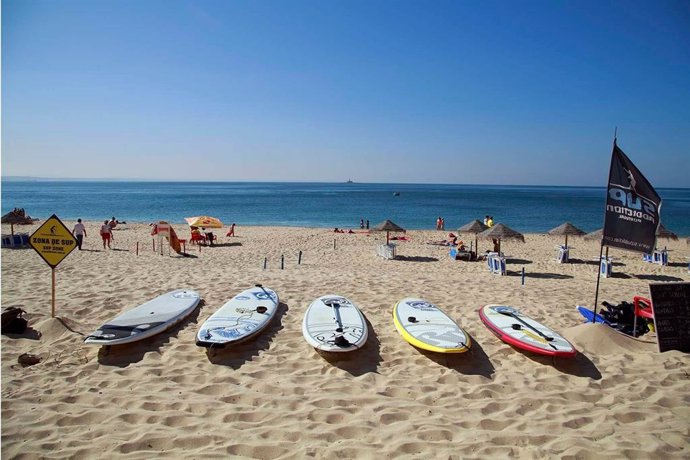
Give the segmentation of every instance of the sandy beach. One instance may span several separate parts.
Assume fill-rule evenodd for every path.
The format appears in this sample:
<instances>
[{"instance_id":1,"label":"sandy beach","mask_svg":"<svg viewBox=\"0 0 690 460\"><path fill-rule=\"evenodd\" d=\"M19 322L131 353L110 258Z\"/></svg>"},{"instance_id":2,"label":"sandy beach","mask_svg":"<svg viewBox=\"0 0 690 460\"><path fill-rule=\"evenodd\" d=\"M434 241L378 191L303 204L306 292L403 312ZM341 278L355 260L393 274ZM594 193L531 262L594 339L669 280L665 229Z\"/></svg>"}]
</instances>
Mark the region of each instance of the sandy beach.
<instances>
[{"instance_id":1,"label":"sandy beach","mask_svg":"<svg viewBox=\"0 0 690 460\"><path fill-rule=\"evenodd\" d=\"M585 324L575 308L577 304L593 305L597 273L598 242L570 238L572 264L557 264L555 248L564 238L529 234L525 243L505 241L502 248L508 257L508 276L491 275L484 262L451 261L447 248L426 243L443 239L447 232L409 231L409 241L398 243L398 260L385 260L376 255L375 246L385 240L385 233L334 234L329 228L238 227L234 238L226 238L222 229L217 247L187 247L188 257L154 253L148 224L119 225L114 231L113 249L103 250L96 222L88 222L84 250L71 253L57 268L57 318L50 318L51 268L31 249L2 249L2 307L23 307L32 329L22 336L2 334L2 458L207 458L453 458L688 458L690 454L690 355L674 351L659 354L651 332L637 342L602 326ZM83 345L83 337L119 313L176 288L191 288L201 293L203 304L185 321L165 333L134 344L104 349ZM258 338L210 356L194 342L199 325L232 296L258 283L277 291L282 305L276 319ZM331 293L346 296L360 307L369 324L369 339L364 349L337 356L320 355L302 339L301 324L306 307L317 297ZM450 356L421 352L405 342L395 329L391 315L393 304L408 296L419 296L441 307L472 336L471 352ZM556 360L518 351L498 340L481 322L475 310L488 303L512 305L560 332L581 352L571 360ZM664 267L643 262L641 255L614 250L614 277L601 280L599 299L617 303L638 295L649 296L649 282L690 281L687 264L690 248L684 240L658 242L669 249L670 266ZM23 352L41 356L42 362L23 368L16 360ZM175 223L177 234L188 239L189 228ZM480 241L480 250L489 249L490 242ZM14 230L33 231L39 224ZM466 243L475 238L463 234Z\"/></svg>"}]
</instances>

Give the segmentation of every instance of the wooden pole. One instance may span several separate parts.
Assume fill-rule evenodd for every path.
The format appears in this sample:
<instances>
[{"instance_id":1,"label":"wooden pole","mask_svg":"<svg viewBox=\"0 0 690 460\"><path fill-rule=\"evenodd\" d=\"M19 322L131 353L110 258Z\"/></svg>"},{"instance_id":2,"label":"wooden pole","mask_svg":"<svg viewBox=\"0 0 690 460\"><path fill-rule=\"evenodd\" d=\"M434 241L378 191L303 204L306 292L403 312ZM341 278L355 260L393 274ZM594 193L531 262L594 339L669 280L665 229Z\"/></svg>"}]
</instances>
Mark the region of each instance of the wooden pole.
<instances>
[{"instance_id":1,"label":"wooden pole","mask_svg":"<svg viewBox=\"0 0 690 460\"><path fill-rule=\"evenodd\" d=\"M55 317L55 313L56 307L55 309L56 299L56 283L55 268L53 267L51 268L52 276L51 301L51 317L53 318Z\"/></svg>"},{"instance_id":2,"label":"wooden pole","mask_svg":"<svg viewBox=\"0 0 690 460\"><path fill-rule=\"evenodd\" d=\"M136 254L138 257L139 253L139 243L137 240L136 247Z\"/></svg>"}]
</instances>

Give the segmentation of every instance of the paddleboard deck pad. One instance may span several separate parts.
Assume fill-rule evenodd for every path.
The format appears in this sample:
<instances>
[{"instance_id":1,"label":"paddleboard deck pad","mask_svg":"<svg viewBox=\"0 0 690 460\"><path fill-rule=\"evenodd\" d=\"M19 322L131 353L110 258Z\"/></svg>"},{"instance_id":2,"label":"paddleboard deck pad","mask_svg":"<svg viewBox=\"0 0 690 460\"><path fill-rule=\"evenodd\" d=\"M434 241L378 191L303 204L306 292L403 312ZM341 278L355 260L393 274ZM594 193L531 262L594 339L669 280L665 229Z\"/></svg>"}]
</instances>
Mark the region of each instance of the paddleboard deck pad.
<instances>
[{"instance_id":1,"label":"paddleboard deck pad","mask_svg":"<svg viewBox=\"0 0 690 460\"><path fill-rule=\"evenodd\" d=\"M451 318L433 304L418 298L404 298L394 306L393 313L394 326L407 342L418 348L439 353L464 353L471 347L471 340L467 333Z\"/></svg>"},{"instance_id":2,"label":"paddleboard deck pad","mask_svg":"<svg viewBox=\"0 0 690 460\"><path fill-rule=\"evenodd\" d=\"M228 301L202 324L197 334L196 345L204 347L222 347L252 338L266 328L278 311L279 301L278 295L272 290L258 286L253 288L245 290Z\"/></svg>"},{"instance_id":3,"label":"paddleboard deck pad","mask_svg":"<svg viewBox=\"0 0 690 460\"><path fill-rule=\"evenodd\" d=\"M303 334L306 341L318 350L329 352L348 352L361 348L367 340L368 330L364 316L355 304L345 297L334 295L327 295L318 298L311 303L305 314L303 322Z\"/></svg>"},{"instance_id":4,"label":"paddleboard deck pad","mask_svg":"<svg viewBox=\"0 0 690 460\"><path fill-rule=\"evenodd\" d=\"M181 289L164 294L119 315L101 326L85 338L84 343L91 345L115 345L129 343L144 339L165 331L191 314L200 302L200 296L196 291Z\"/></svg>"},{"instance_id":5,"label":"paddleboard deck pad","mask_svg":"<svg viewBox=\"0 0 690 460\"><path fill-rule=\"evenodd\" d=\"M513 307L497 305L487 305L477 310L482 321L488 329L503 341L517 348L543 355L563 357L574 357L578 351L564 338L549 328L529 317Z\"/></svg>"}]
</instances>

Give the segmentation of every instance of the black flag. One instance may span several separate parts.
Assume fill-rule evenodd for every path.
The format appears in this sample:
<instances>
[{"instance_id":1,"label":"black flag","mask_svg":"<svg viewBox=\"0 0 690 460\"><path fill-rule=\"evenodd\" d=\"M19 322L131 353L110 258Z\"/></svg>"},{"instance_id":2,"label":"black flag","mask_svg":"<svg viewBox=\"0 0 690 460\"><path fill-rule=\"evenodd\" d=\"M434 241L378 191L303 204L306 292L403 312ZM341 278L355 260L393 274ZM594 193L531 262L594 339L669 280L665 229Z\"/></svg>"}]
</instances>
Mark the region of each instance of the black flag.
<instances>
[{"instance_id":1,"label":"black flag","mask_svg":"<svg viewBox=\"0 0 690 460\"><path fill-rule=\"evenodd\" d=\"M661 199L650 183L617 145L614 140L607 194L605 217L602 245L651 254L656 247L656 231L660 221Z\"/></svg>"}]
</instances>

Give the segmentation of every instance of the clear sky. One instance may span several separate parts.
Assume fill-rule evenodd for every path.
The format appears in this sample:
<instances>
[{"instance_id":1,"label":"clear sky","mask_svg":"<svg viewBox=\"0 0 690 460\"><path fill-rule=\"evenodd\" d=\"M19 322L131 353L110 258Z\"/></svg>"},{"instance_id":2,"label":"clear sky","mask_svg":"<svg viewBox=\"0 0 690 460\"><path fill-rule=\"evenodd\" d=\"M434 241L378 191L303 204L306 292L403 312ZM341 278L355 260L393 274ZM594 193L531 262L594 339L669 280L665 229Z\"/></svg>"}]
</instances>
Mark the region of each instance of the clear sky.
<instances>
[{"instance_id":1,"label":"clear sky","mask_svg":"<svg viewBox=\"0 0 690 460\"><path fill-rule=\"evenodd\" d=\"M606 185L614 127L618 126L618 144L656 187L690 187L690 3L686 1L567 1L245 0L3 0L2 5L2 175L79 178L133 178L209 180L397 182L495 184Z\"/></svg>"}]
</instances>

